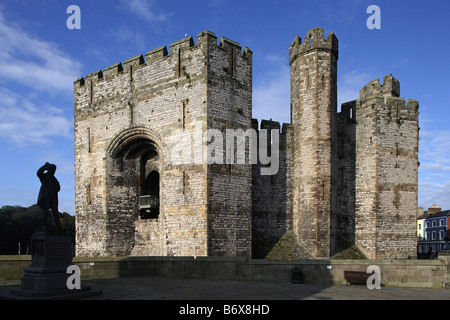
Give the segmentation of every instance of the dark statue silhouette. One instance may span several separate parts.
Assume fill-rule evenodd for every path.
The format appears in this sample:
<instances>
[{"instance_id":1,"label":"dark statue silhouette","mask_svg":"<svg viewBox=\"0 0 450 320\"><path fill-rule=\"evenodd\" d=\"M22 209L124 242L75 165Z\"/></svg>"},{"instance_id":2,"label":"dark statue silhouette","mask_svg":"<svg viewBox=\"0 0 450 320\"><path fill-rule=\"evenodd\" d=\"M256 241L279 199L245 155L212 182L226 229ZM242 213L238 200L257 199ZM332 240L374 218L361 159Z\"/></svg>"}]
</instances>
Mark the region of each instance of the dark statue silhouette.
<instances>
[{"instance_id":1,"label":"dark statue silhouette","mask_svg":"<svg viewBox=\"0 0 450 320\"><path fill-rule=\"evenodd\" d=\"M81 286L79 269L74 269L69 267L74 267L72 260L73 254L72 242L71 238L67 233L63 231L59 218L58 203L58 193L60 190L60 184L54 175L56 171L56 165L47 162L36 172L42 184L39 192L37 204L43 209L43 228L37 230L31 237L31 265L24 269L24 273L21 279L21 288L13 289L6 296L7 299L28 300L54 300L77 299L101 294L103 292L97 289L92 290L90 286ZM49 227L48 218L49 210L51 210L57 230ZM79 285L73 285L74 280ZM69 277L69 273L74 274Z\"/></svg>"},{"instance_id":2,"label":"dark statue silhouette","mask_svg":"<svg viewBox=\"0 0 450 320\"><path fill-rule=\"evenodd\" d=\"M48 215L50 209L51 209L55 224L56 228L59 230L63 230L59 219L58 202L58 193L60 190L60 185L58 181L54 175L56 171L56 165L47 162L37 171L37 175L41 182L41 187L39 192L37 204L42 208L43 212L43 225L44 229L49 228Z\"/></svg>"}]
</instances>

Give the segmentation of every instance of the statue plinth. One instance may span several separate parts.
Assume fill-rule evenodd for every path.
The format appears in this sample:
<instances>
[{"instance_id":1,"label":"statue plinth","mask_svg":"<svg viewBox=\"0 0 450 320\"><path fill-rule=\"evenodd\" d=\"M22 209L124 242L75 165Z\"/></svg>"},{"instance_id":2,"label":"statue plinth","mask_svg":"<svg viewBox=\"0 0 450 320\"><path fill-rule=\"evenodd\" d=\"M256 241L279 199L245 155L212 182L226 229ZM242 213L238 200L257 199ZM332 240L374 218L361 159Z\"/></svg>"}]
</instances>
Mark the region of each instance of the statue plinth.
<instances>
[{"instance_id":1,"label":"statue plinth","mask_svg":"<svg viewBox=\"0 0 450 320\"><path fill-rule=\"evenodd\" d=\"M61 231L49 229L38 229L32 236L31 241L32 261L30 266L24 269L24 274L21 280L21 288L12 290L9 298L22 299L72 299L101 294L101 290L93 290L89 287L81 287L81 289L69 289L66 282L71 274L67 273L67 269L72 263L72 248L70 236Z\"/></svg>"}]
</instances>

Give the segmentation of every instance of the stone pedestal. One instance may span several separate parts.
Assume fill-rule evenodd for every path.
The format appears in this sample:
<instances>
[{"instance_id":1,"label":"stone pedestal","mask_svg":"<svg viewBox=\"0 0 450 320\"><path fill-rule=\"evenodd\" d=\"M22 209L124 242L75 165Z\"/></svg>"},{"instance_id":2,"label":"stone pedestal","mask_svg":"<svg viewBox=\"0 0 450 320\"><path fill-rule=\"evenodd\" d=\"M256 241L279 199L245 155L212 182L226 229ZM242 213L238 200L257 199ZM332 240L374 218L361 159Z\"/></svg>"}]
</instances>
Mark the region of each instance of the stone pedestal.
<instances>
[{"instance_id":1,"label":"stone pedestal","mask_svg":"<svg viewBox=\"0 0 450 320\"><path fill-rule=\"evenodd\" d=\"M67 273L67 269L72 263L72 252L70 236L60 231L54 230L42 229L33 234L31 239L32 257L32 261L30 266L24 269L24 275L21 280L21 287L11 291L10 298L21 299L72 299L101 294L101 290L93 290L89 287L81 287L81 289L69 289L67 286L67 278L72 275Z\"/></svg>"}]
</instances>

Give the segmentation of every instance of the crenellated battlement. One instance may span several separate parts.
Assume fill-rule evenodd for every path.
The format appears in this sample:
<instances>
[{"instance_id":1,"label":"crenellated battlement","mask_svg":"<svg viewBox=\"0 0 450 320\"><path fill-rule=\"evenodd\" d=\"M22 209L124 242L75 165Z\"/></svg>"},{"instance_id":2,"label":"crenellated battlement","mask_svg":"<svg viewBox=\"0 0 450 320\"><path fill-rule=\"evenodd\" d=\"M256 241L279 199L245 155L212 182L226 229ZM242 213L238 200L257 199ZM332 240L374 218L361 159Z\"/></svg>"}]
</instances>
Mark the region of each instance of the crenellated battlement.
<instances>
[{"instance_id":1,"label":"crenellated battlement","mask_svg":"<svg viewBox=\"0 0 450 320\"><path fill-rule=\"evenodd\" d=\"M252 128L257 131L264 129L269 130L276 130L280 131L280 135L285 135L290 132L293 128L292 124L284 123L280 126L280 122L271 120L273 119L268 120L262 119L260 125L257 119L252 119Z\"/></svg>"},{"instance_id":2,"label":"crenellated battlement","mask_svg":"<svg viewBox=\"0 0 450 320\"><path fill-rule=\"evenodd\" d=\"M360 99L365 100L367 97L379 95L394 97L400 97L400 85L399 81L390 74L383 78L383 82L381 85L379 79L372 80L365 86L360 90Z\"/></svg>"},{"instance_id":3,"label":"crenellated battlement","mask_svg":"<svg viewBox=\"0 0 450 320\"><path fill-rule=\"evenodd\" d=\"M387 114L389 118L393 118L394 109L397 118L417 120L418 118L418 113L419 105L417 101L413 99L410 99L406 102L405 98L400 97L400 82L390 74L383 78L383 82L381 85L379 79L372 80L360 90L360 95L359 102L360 108L369 108L371 113L377 111L378 107L386 105L389 110ZM374 101L368 101L369 99Z\"/></svg>"},{"instance_id":4,"label":"crenellated battlement","mask_svg":"<svg viewBox=\"0 0 450 320\"><path fill-rule=\"evenodd\" d=\"M217 44L217 37L213 32L207 31L203 31L197 35L197 43L196 45L192 36L173 42L169 47L169 51L166 46L164 46L148 51L145 55L141 54L128 59L122 63L120 62L108 67L103 70L99 70L89 74L87 76L78 78L74 83L75 85L82 86L86 83L86 79L93 82L97 80L103 79L103 75L113 76L115 74L120 74L124 72L128 72L132 73L142 67L158 63L165 59L174 58L172 63L176 63L177 57L180 61L182 52L189 50L203 49L209 45L214 45L222 50L228 51L239 52L239 56L247 60L251 64L252 51L247 47L242 48L240 44L222 36ZM205 54L209 50L204 50Z\"/></svg>"},{"instance_id":5,"label":"crenellated battlement","mask_svg":"<svg viewBox=\"0 0 450 320\"><path fill-rule=\"evenodd\" d=\"M123 71L123 68L122 63L119 62L106 68L105 68L103 72L106 73L112 72L116 72L118 73Z\"/></svg>"},{"instance_id":6,"label":"crenellated battlement","mask_svg":"<svg viewBox=\"0 0 450 320\"><path fill-rule=\"evenodd\" d=\"M303 42L301 38L297 35L292 43L289 48L289 64L291 65L294 61L299 55L304 54L312 50L318 49L323 50L330 50L334 55L337 60L338 56L338 40L334 33L330 32L327 39L324 39L324 32L323 28L313 28L308 31Z\"/></svg>"},{"instance_id":7,"label":"crenellated battlement","mask_svg":"<svg viewBox=\"0 0 450 320\"><path fill-rule=\"evenodd\" d=\"M353 100L342 104L341 107L341 111L337 113L338 119L342 121L349 122L354 124L356 119L356 108L357 100Z\"/></svg>"},{"instance_id":8,"label":"crenellated battlement","mask_svg":"<svg viewBox=\"0 0 450 320\"><path fill-rule=\"evenodd\" d=\"M400 95L400 82L391 75L393 74L389 74L389 75L384 77L383 81L382 90L383 95L389 95L395 97L399 97Z\"/></svg>"}]
</instances>

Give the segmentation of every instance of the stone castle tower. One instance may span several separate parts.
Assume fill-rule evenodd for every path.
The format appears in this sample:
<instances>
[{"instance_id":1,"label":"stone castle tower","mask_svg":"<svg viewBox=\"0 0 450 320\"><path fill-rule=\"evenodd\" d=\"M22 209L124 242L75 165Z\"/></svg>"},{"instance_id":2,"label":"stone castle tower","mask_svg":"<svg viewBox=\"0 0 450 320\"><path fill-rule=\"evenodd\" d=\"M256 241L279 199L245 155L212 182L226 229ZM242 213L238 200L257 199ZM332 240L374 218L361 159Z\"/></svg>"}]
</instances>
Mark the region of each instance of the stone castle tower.
<instances>
[{"instance_id":1,"label":"stone castle tower","mask_svg":"<svg viewBox=\"0 0 450 320\"><path fill-rule=\"evenodd\" d=\"M291 111L294 134L293 151L294 155L293 180L293 226L300 242L316 256L329 256L336 252L336 201L334 176L336 161L336 130L338 41L332 32L325 40L322 29L317 28L309 30L304 42L297 36L289 49L289 61L291 68Z\"/></svg>"},{"instance_id":2,"label":"stone castle tower","mask_svg":"<svg viewBox=\"0 0 450 320\"><path fill-rule=\"evenodd\" d=\"M342 105L341 112L337 113L337 76L338 42L332 31L325 40L322 28L308 30L304 42L297 36L288 51L291 70L291 124L262 120L260 126L252 116L252 51L222 36L218 45L216 35L208 31L200 33L195 44L192 36L174 43L169 48L162 47L78 79L75 83L75 164L77 256L128 255L193 256L242 256L265 257L276 242L286 234L294 234L300 247L312 257L329 257L337 253L337 239L342 238L356 244L368 258L403 258L416 256L415 214L417 203L418 131L418 101L399 98L399 82L389 74L382 85L375 79L361 90L359 99ZM259 146L266 141L267 154L279 155L279 169L272 175L261 175L262 164L255 162L243 164L236 161L237 150L232 148L230 164L227 144L216 145L228 129L244 131L250 139L244 153L249 156L252 141ZM279 145L274 136L253 138L250 133L260 134L266 130L279 133Z\"/></svg>"}]
</instances>

